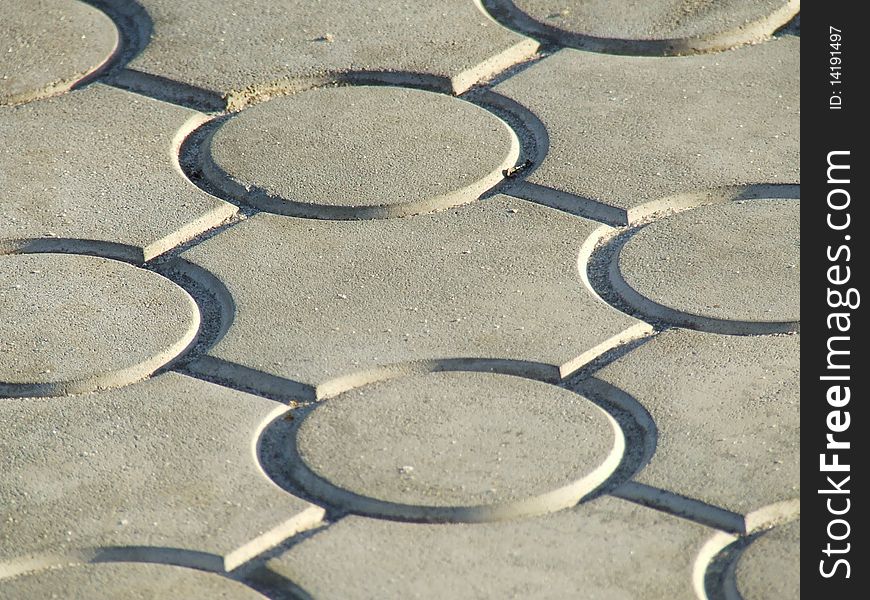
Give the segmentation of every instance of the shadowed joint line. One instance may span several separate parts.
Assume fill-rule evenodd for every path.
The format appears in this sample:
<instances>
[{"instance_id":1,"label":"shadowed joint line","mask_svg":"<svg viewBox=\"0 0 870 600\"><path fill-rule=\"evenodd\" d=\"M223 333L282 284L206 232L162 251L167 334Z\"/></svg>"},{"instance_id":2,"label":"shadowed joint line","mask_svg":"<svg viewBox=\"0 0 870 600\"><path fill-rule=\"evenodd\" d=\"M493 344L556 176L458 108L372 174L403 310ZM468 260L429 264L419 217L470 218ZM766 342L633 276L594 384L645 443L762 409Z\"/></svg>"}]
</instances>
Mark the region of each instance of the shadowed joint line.
<instances>
[{"instance_id":1,"label":"shadowed joint line","mask_svg":"<svg viewBox=\"0 0 870 600\"><path fill-rule=\"evenodd\" d=\"M27 555L0 563L0 581L27 574L48 569L78 565L123 562L167 565L188 568L228 576L230 571L243 574L245 565L260 557L272 557L308 537L307 532L321 530L318 526L322 523L323 509L312 507L266 533L250 541L224 556L208 552L177 547L136 545L120 546L86 547L57 553L51 552ZM243 577L234 576L230 578L246 583Z\"/></svg>"},{"instance_id":2,"label":"shadowed joint line","mask_svg":"<svg viewBox=\"0 0 870 600\"><path fill-rule=\"evenodd\" d=\"M620 346L648 336L654 331L648 323L639 322L560 366L536 361L485 357L461 357L426 359L376 366L331 378L316 384L302 382L209 355L197 356L176 370L182 373L234 389L291 404L322 400L370 384L413 374L448 371L467 372L488 372L521 377L553 384L563 381L584 366ZM232 315L230 305L224 304L223 311ZM221 337L228 327L227 323L221 326Z\"/></svg>"},{"instance_id":3,"label":"shadowed joint line","mask_svg":"<svg viewBox=\"0 0 870 600\"><path fill-rule=\"evenodd\" d=\"M739 559L752 543L765 534L773 527L787 523L800 517L800 499L793 499L775 503L761 508L747 515L747 535L740 536L720 531L715 534L706 542L697 555L693 568L692 580L697 597L701 600L744 600L737 587L736 570Z\"/></svg>"},{"instance_id":4,"label":"shadowed joint line","mask_svg":"<svg viewBox=\"0 0 870 600\"><path fill-rule=\"evenodd\" d=\"M220 93L168 78L139 71L128 67L120 70L107 77L104 83L128 91L161 101L202 112L222 112L226 107L226 100Z\"/></svg>"}]
</instances>

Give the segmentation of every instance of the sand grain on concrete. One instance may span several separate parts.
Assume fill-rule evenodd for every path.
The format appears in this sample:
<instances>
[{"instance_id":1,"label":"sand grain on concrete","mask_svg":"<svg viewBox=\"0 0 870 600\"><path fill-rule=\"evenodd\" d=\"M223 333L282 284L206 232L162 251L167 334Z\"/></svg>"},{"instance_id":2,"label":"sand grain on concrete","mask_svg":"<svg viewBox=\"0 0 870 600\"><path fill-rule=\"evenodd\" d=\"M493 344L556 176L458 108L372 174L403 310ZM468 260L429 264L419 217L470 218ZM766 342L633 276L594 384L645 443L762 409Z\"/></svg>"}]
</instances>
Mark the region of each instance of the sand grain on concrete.
<instances>
[{"instance_id":1,"label":"sand grain on concrete","mask_svg":"<svg viewBox=\"0 0 870 600\"><path fill-rule=\"evenodd\" d=\"M122 598L129 600L177 599L196 600L264 600L264 596L230 579L201 571L168 565L121 562L70 566L64 568L40 571L20 576L10 580L0 580L0 591L6 600L32 600L38 598L60 598L60 591L68 598L95 600L115 600Z\"/></svg>"},{"instance_id":2,"label":"sand grain on concrete","mask_svg":"<svg viewBox=\"0 0 870 600\"><path fill-rule=\"evenodd\" d=\"M0 0L0 101L0 105L15 104L61 93L101 67L111 58L119 42L118 32L112 20L102 12L77 0Z\"/></svg>"},{"instance_id":3,"label":"sand grain on concrete","mask_svg":"<svg viewBox=\"0 0 870 600\"><path fill-rule=\"evenodd\" d=\"M795 498L800 488L800 460L799 335L761 336L729 336L671 329L597 372L597 376L629 393L651 413L658 430L657 450L650 463L634 478L639 482L661 488L745 515L763 506Z\"/></svg>"},{"instance_id":4,"label":"sand grain on concrete","mask_svg":"<svg viewBox=\"0 0 870 600\"><path fill-rule=\"evenodd\" d=\"M211 157L205 157L205 170L215 169L228 180L230 193L263 209L281 213L327 218L382 216L397 216L426 212L472 201L501 180L503 170L514 165L519 153L519 141L507 125L492 114L468 102L435 93L403 88L362 86L356 87L323 88L253 106L221 126L210 143Z\"/></svg>"}]
</instances>

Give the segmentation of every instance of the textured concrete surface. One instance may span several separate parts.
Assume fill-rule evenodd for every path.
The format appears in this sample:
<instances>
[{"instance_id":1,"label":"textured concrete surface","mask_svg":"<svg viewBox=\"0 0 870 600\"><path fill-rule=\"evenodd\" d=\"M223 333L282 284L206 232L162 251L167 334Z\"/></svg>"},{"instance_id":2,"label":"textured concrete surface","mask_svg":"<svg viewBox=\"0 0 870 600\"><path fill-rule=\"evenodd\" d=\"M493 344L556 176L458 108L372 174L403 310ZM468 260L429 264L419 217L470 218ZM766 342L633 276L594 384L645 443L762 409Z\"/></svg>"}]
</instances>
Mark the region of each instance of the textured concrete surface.
<instances>
[{"instance_id":1,"label":"textured concrete surface","mask_svg":"<svg viewBox=\"0 0 870 600\"><path fill-rule=\"evenodd\" d=\"M746 600L770 600L800 597L800 519L775 527L754 540L743 552L738 561L735 574L736 586L740 597Z\"/></svg>"},{"instance_id":2,"label":"textured concrete surface","mask_svg":"<svg viewBox=\"0 0 870 600\"><path fill-rule=\"evenodd\" d=\"M799 38L786 37L766 43L717 54L662 60L652 58L581 53L570 49L563 50L499 84L495 90L528 108L546 127L548 154L524 181L544 188L524 192L545 199L555 190L616 208L623 219L635 219L646 214L637 207L653 200L719 186L761 183L791 183L799 181Z\"/></svg>"},{"instance_id":3,"label":"textured concrete surface","mask_svg":"<svg viewBox=\"0 0 870 600\"><path fill-rule=\"evenodd\" d=\"M205 600L215 599L238 600L261 600L266 597L239 583L223 577L191 569L167 565L127 563L105 563L101 564L79 565L27 574L10 580L0 580L0 590L6 600L24 600L61 598L99 600L115 600L122 598L133 600L174 599Z\"/></svg>"},{"instance_id":4,"label":"textured concrete surface","mask_svg":"<svg viewBox=\"0 0 870 600\"><path fill-rule=\"evenodd\" d=\"M511 129L492 114L469 103L430 92L403 88L359 86L321 89L275 100L249 108L220 127L210 143L211 156L204 157L206 172L217 170L216 185L229 178L224 184L233 195L260 208L274 212L324 218L396 216L425 212L471 201L503 179L502 171L514 165L519 154L519 142Z\"/></svg>"},{"instance_id":5,"label":"textured concrete surface","mask_svg":"<svg viewBox=\"0 0 870 600\"><path fill-rule=\"evenodd\" d=\"M4 191L0 224L0 244L37 238L99 241L106 252L128 260L147 260L221 222L237 211L235 206L207 195L184 178L173 155L183 136L205 119L197 112L97 84L56 98L0 110L0 186ZM66 242L60 246L78 251L82 243Z\"/></svg>"},{"instance_id":6,"label":"textured concrete surface","mask_svg":"<svg viewBox=\"0 0 870 600\"><path fill-rule=\"evenodd\" d=\"M501 23L533 36L561 45L583 49L628 54L667 56L719 51L768 39L775 31L788 23L800 10L800 0L723 0L712 2L701 0L635 0L615 3L604 0L579 1L535 0L482 0L484 4Z\"/></svg>"},{"instance_id":7,"label":"textured concrete surface","mask_svg":"<svg viewBox=\"0 0 870 600\"><path fill-rule=\"evenodd\" d=\"M691 581L692 558L710 529L617 499L604 498L553 515L504 523L435 525L427 524L407 524L356 517L345 518L268 563L271 568L296 583L315 598L539 598L543 599L574 598L673 600L694 598ZM641 564L655 564L654 568L639 570Z\"/></svg>"},{"instance_id":8,"label":"textured concrete surface","mask_svg":"<svg viewBox=\"0 0 870 600\"><path fill-rule=\"evenodd\" d=\"M147 376L182 352L195 338L200 322L200 314L193 299L182 289L160 275L116 261L97 257L58 254L0 255L0 303L3 307L3 317L0 321L0 394L18 396L35 394L59 395L127 384Z\"/></svg>"},{"instance_id":9,"label":"textured concrete surface","mask_svg":"<svg viewBox=\"0 0 870 600\"><path fill-rule=\"evenodd\" d=\"M312 386L320 386L339 377L356 376L352 384L364 382L374 368L402 362L473 357L544 363L532 370L552 376L573 371L589 349L641 334L649 327L598 301L582 284L577 270L578 248L596 224L523 201L500 196L433 215L374 221L319 221L260 214L181 255L218 276L230 292L236 307L235 319L225 337L208 353L213 358ZM223 365L201 367L219 376L246 378Z\"/></svg>"},{"instance_id":10,"label":"textured concrete surface","mask_svg":"<svg viewBox=\"0 0 870 600\"><path fill-rule=\"evenodd\" d=\"M791 200L753 200L705 206L656 220L636 233L620 251L615 286L621 291L639 294L637 306L643 313L650 301L659 306L649 306L649 314L667 319L669 310L714 319L757 322L800 321L800 202ZM632 304L633 294L625 296Z\"/></svg>"},{"instance_id":11,"label":"textured concrete surface","mask_svg":"<svg viewBox=\"0 0 870 600\"><path fill-rule=\"evenodd\" d=\"M799 516L799 342L798 292L800 20L771 36L798 8L797 0L571 2L550 5L532 0L448 0L442 2L210 0L0 0L0 597L34 597L501 598L699 599L710 593L766 597L795 595L796 527L762 533Z\"/></svg>"},{"instance_id":12,"label":"textured concrete surface","mask_svg":"<svg viewBox=\"0 0 870 600\"><path fill-rule=\"evenodd\" d=\"M82 548L114 546L147 547L143 556L213 570L230 569L288 536L319 522L322 510L279 489L261 472L251 448L260 427L285 409L280 404L169 372L132 387L59 399L16 399L0 402L0 451L6 464L0 476L0 561L13 564L16 558L31 555L59 556Z\"/></svg>"},{"instance_id":13,"label":"textured concrete surface","mask_svg":"<svg viewBox=\"0 0 870 600\"><path fill-rule=\"evenodd\" d=\"M634 478L641 483L667 490L745 515L759 507L797 497L800 487L800 466L799 335L765 336L727 336L673 329L663 333L601 370L597 376L632 395L650 412L658 430L657 446L651 462Z\"/></svg>"},{"instance_id":14,"label":"textured concrete surface","mask_svg":"<svg viewBox=\"0 0 870 600\"><path fill-rule=\"evenodd\" d=\"M312 481L311 490L354 510L358 499L340 495L341 490L382 502L371 507L376 512L423 519L501 518L521 512L546 512L572 505L612 473L622 458L623 434L605 412L583 397L555 386L507 375L447 372L404 377L359 388L322 403L301 423L296 441L301 460L322 481ZM439 512L428 507L457 509Z\"/></svg>"},{"instance_id":15,"label":"textured concrete surface","mask_svg":"<svg viewBox=\"0 0 870 600\"><path fill-rule=\"evenodd\" d=\"M445 91L461 93L475 82L533 54L539 44L490 20L471 0L445 0L435 3L399 3L377 0L361 3L348 3L335 0L316 2L294 0L277 5L267 0L245 2L198 0L179 3L173 0L139 0L153 22L153 34L146 50L129 65L138 71L187 83L243 101L246 93L268 92L297 82L333 80L345 73L367 73L377 78L388 80L397 73L409 73L417 76L399 76L400 81L432 83Z\"/></svg>"},{"instance_id":16,"label":"textured concrete surface","mask_svg":"<svg viewBox=\"0 0 870 600\"><path fill-rule=\"evenodd\" d=\"M632 39L673 39L710 36L740 27L759 20L789 4L788 0L726 0L713 3L702 0L674 0L632 1L625 3L616 3L600 0L585 2L550 0L514 0L514 4L530 16L564 30L598 37Z\"/></svg>"},{"instance_id":17,"label":"textured concrete surface","mask_svg":"<svg viewBox=\"0 0 870 600\"><path fill-rule=\"evenodd\" d=\"M114 53L119 41L118 32L113 22L102 12L77 0L0 0L0 106L22 102L63 92L104 65Z\"/></svg>"}]
</instances>

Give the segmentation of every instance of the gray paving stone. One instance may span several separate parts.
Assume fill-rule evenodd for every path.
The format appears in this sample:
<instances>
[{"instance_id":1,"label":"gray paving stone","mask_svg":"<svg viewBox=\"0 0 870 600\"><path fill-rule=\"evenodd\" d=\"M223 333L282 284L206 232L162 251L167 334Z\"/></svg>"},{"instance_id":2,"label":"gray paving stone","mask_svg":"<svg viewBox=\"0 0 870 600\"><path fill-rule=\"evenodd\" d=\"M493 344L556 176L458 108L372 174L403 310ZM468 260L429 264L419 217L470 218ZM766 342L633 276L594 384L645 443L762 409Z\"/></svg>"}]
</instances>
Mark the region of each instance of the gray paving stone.
<instances>
[{"instance_id":1,"label":"gray paving stone","mask_svg":"<svg viewBox=\"0 0 870 600\"><path fill-rule=\"evenodd\" d=\"M173 373L167 373L119 390L55 399L16 399L0 401L0 454L5 458L0 477L0 562L11 562L20 557L38 555L57 558L57 564L67 564L64 555L85 547L140 547L139 560L167 562L212 570L231 569L302 529L318 523L324 511L281 490L265 477L252 452L259 429L287 408L283 405Z\"/></svg>"},{"instance_id":2,"label":"gray paving stone","mask_svg":"<svg viewBox=\"0 0 870 600\"><path fill-rule=\"evenodd\" d=\"M704 206L659 219L643 228L626 243L619 253L618 271L613 271L614 287L644 313L667 319L671 316L692 320L692 316L713 319L754 322L800 322L800 202L793 200L752 200ZM685 315L670 315L674 310Z\"/></svg>"},{"instance_id":3,"label":"gray paving stone","mask_svg":"<svg viewBox=\"0 0 870 600\"><path fill-rule=\"evenodd\" d=\"M396 79L396 72L418 73L417 81L437 85L443 91L462 92L477 81L535 53L538 43L494 23L473 1L447 0L435 3L398 4L384 0L355 3L330 0L314 3L303 0L294 0L276 4L267 0L245 2L202 0L179 2L172 0L140 0L153 21L153 34L147 48L129 64L133 69L153 75L177 80L229 96L229 104L244 103L246 94L284 87L295 82L320 82L334 79L347 72L366 72L385 80ZM198 18L207 12L209 19Z\"/></svg>"},{"instance_id":4,"label":"gray paving stone","mask_svg":"<svg viewBox=\"0 0 870 600\"><path fill-rule=\"evenodd\" d=\"M3 16L0 26L0 105L15 104L64 92L78 82L104 65L114 53L119 40L117 29L111 20L102 12L78 0L0 0L0 12Z\"/></svg>"},{"instance_id":5,"label":"gray paving stone","mask_svg":"<svg viewBox=\"0 0 870 600\"><path fill-rule=\"evenodd\" d=\"M597 376L631 394L649 411L658 428L657 448L651 461L635 478L638 482L670 491L745 515L763 506L792 499L798 495L800 486L799 434L800 430L799 373L799 335L764 336L726 336L682 330L668 330L597 372Z\"/></svg>"},{"instance_id":6,"label":"gray paving stone","mask_svg":"<svg viewBox=\"0 0 870 600\"><path fill-rule=\"evenodd\" d=\"M176 599L195 600L228 599L248 600L265 599L262 595L243 585L227 578L191 569L167 565L127 563L104 563L83 565L40 571L7 580L0 580L0 594L7 600L25 600L59 598L87 600L115 600L122 598L131 600Z\"/></svg>"},{"instance_id":7,"label":"gray paving stone","mask_svg":"<svg viewBox=\"0 0 870 600\"><path fill-rule=\"evenodd\" d=\"M496 91L527 107L546 126L548 154L524 181L525 193L544 199L551 194L571 194L611 207L619 221L637 220L659 207L644 205L654 200L716 187L763 183L799 183L799 38L788 37L719 54L691 56L672 60L587 53L569 49L558 52L495 87Z\"/></svg>"},{"instance_id":8,"label":"gray paving stone","mask_svg":"<svg viewBox=\"0 0 870 600\"><path fill-rule=\"evenodd\" d=\"M298 455L316 477L307 477L309 490L357 512L370 510L373 514L428 520L488 520L524 514L549 512L573 505L607 478L621 461L624 441L620 428L608 414L585 398L560 387L514 376L485 373L444 372L404 377L349 391L322 403L302 421L296 440Z\"/></svg>"},{"instance_id":9,"label":"gray paving stone","mask_svg":"<svg viewBox=\"0 0 870 600\"><path fill-rule=\"evenodd\" d=\"M615 3L604 0L582 1L561 0L500 0L486 3L501 9L513 5L521 11L530 30L543 32L567 45L627 52L649 52L657 54L679 54L728 48L735 45L764 39L790 20L800 10L799 0L728 0L713 2L698 0L650 0Z\"/></svg>"},{"instance_id":10,"label":"gray paving stone","mask_svg":"<svg viewBox=\"0 0 870 600\"><path fill-rule=\"evenodd\" d=\"M4 191L0 214L0 245L21 245L20 240L47 239L59 247L78 251L84 244L66 240L93 240L99 244L102 253L130 260L147 260L221 222L236 212L236 207L204 193L183 177L174 157L183 136L206 119L200 113L95 83L87 88L56 98L0 110L0 186Z\"/></svg>"},{"instance_id":11,"label":"gray paving stone","mask_svg":"<svg viewBox=\"0 0 870 600\"><path fill-rule=\"evenodd\" d=\"M302 216L345 218L396 216L425 212L471 201L501 180L503 170L514 165L519 155L519 144L515 134L501 119L469 102L426 91L389 87L354 86L320 89L278 99L249 108L220 127L211 140L211 157L205 157L204 170L237 197L269 211Z\"/></svg>"},{"instance_id":12,"label":"gray paving stone","mask_svg":"<svg viewBox=\"0 0 870 600\"><path fill-rule=\"evenodd\" d=\"M197 334L200 318L196 303L184 290L160 275L116 261L97 257L59 254L0 255L0 303L3 307L3 317L0 321L0 396L57 395L125 385L149 375L185 350Z\"/></svg>"},{"instance_id":13,"label":"gray paving stone","mask_svg":"<svg viewBox=\"0 0 870 600\"><path fill-rule=\"evenodd\" d=\"M775 527L752 542L741 555L737 564L735 574L737 591L744 600L777 600L787 598L800 598L800 519Z\"/></svg>"},{"instance_id":14,"label":"gray paving stone","mask_svg":"<svg viewBox=\"0 0 870 600\"><path fill-rule=\"evenodd\" d=\"M459 358L528 361L527 369L542 377L559 378L618 342L644 334L650 327L619 312L595 298L581 283L577 265L579 246L598 224L524 201L498 196L432 215L373 221L323 221L259 214L182 254L183 258L216 274L231 294L237 314L227 333L195 367L213 375L240 379L260 389L270 383L267 374L314 386L321 397L379 378L378 367L413 361L440 361Z\"/></svg>"},{"instance_id":15,"label":"gray paving stone","mask_svg":"<svg viewBox=\"0 0 870 600\"><path fill-rule=\"evenodd\" d=\"M349 516L269 562L271 569L294 581L314 597L333 598L568 598L678 600L695 598L692 591L692 559L711 529L621 500L604 497L576 508L537 518L498 523L437 525L409 524Z\"/></svg>"}]
</instances>

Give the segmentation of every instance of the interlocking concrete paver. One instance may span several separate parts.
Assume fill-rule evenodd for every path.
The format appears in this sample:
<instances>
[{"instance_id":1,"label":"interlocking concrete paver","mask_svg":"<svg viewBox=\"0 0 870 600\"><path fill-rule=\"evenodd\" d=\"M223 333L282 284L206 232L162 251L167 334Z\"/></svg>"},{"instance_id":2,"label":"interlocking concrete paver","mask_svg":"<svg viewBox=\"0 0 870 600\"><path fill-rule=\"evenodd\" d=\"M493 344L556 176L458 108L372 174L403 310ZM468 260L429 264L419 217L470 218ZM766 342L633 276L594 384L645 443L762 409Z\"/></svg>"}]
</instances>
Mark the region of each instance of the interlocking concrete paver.
<instances>
[{"instance_id":1,"label":"interlocking concrete paver","mask_svg":"<svg viewBox=\"0 0 870 600\"><path fill-rule=\"evenodd\" d=\"M711 529L618 499L603 497L575 509L535 518L501 523L436 525L400 523L349 516L267 563L272 569L294 581L314 597L331 598L554 598L578 598L672 600L693 598L691 577L693 557ZM653 568L637 568L654 564Z\"/></svg>"},{"instance_id":2,"label":"interlocking concrete paver","mask_svg":"<svg viewBox=\"0 0 870 600\"><path fill-rule=\"evenodd\" d=\"M283 405L173 373L167 373L133 386L99 393L57 399L17 399L0 401L0 454L5 458L0 476L0 561L11 561L21 556L47 554L60 557L81 547L142 546L154 548L148 558L215 570L231 569L288 536L318 522L324 511L281 490L265 477L254 456L253 445L259 429L285 409Z\"/></svg>"},{"instance_id":3,"label":"interlocking concrete paver","mask_svg":"<svg viewBox=\"0 0 870 600\"><path fill-rule=\"evenodd\" d=\"M296 440L299 456L316 478L309 477L309 489L353 510L370 510L376 514L428 520L472 520L502 518L525 513L546 512L572 505L602 482L619 465L625 441L614 419L582 396L555 386L514 376L480 373L446 372L404 377L352 390L321 404L301 423ZM345 491L376 501L370 502L341 493Z\"/></svg>"},{"instance_id":4,"label":"interlocking concrete paver","mask_svg":"<svg viewBox=\"0 0 870 600\"><path fill-rule=\"evenodd\" d=\"M115 25L104 13L78 0L0 0L0 105L19 103L63 92L104 65L114 53L119 39Z\"/></svg>"},{"instance_id":5,"label":"interlocking concrete paver","mask_svg":"<svg viewBox=\"0 0 870 600\"><path fill-rule=\"evenodd\" d=\"M671 311L683 312L689 320L695 315L706 318L755 322L795 322L800 320L800 202L789 200L753 200L704 206L655 221L643 228L622 247L618 260L618 272L614 271L616 289L643 311L666 318Z\"/></svg>"},{"instance_id":6,"label":"interlocking concrete paver","mask_svg":"<svg viewBox=\"0 0 870 600\"><path fill-rule=\"evenodd\" d=\"M107 253L129 260L147 260L225 220L238 209L203 192L185 179L174 157L182 135L206 119L200 113L95 83L86 89L34 103L0 110L0 186L4 191L0 216L0 241L52 238L99 241ZM71 242L66 245L75 251L81 246Z\"/></svg>"},{"instance_id":7,"label":"interlocking concrete paver","mask_svg":"<svg viewBox=\"0 0 870 600\"><path fill-rule=\"evenodd\" d=\"M714 187L760 183L799 183L799 38L789 37L720 54L664 59L584 53L570 49L563 50L499 84L494 90L529 108L546 126L548 154L528 176L524 185L534 184L528 193L544 198L550 190L573 195L612 207L622 222L643 217L650 209L639 205L662 198Z\"/></svg>"},{"instance_id":8,"label":"interlocking concrete paver","mask_svg":"<svg viewBox=\"0 0 870 600\"><path fill-rule=\"evenodd\" d=\"M3 308L3 317L0 321L0 396L59 395L127 384L147 376L182 352L195 338L201 320L194 300L182 289L160 275L116 261L97 257L59 254L0 255L0 304Z\"/></svg>"},{"instance_id":9,"label":"interlocking concrete paver","mask_svg":"<svg viewBox=\"0 0 870 600\"><path fill-rule=\"evenodd\" d=\"M212 366L206 358L198 368L229 376L226 361L314 387L322 397L337 377L351 378L341 385L358 385L371 379L367 373L381 366L412 361L469 358L527 361L530 369L553 378L569 373L603 349L648 331L650 327L598 301L581 283L577 265L579 246L597 224L521 200L499 196L436 214L376 221L324 221L260 214L183 253L182 257L214 273L230 290L237 312L228 332L208 353L223 362ZM263 385L262 380L245 384Z\"/></svg>"},{"instance_id":10,"label":"interlocking concrete paver","mask_svg":"<svg viewBox=\"0 0 870 600\"><path fill-rule=\"evenodd\" d=\"M519 153L519 142L510 128L495 116L469 102L434 93L410 89L362 86L320 89L255 105L221 126L211 141L211 157L205 157L205 172L217 170L228 190L241 200L248 196L257 207L281 213L327 217L395 216L423 212L471 201L502 179L502 171L514 165Z\"/></svg>"},{"instance_id":11,"label":"interlocking concrete paver","mask_svg":"<svg viewBox=\"0 0 870 600\"><path fill-rule=\"evenodd\" d=\"M0 0L0 596L413 597L664 599L796 597L797 525L782 525L799 516L798 259L800 20L773 34L798 8L799 0L639 1L447 0L431 2L264 0Z\"/></svg>"},{"instance_id":12,"label":"interlocking concrete paver","mask_svg":"<svg viewBox=\"0 0 870 600\"><path fill-rule=\"evenodd\" d=\"M799 398L799 335L765 336L728 336L670 329L597 372L597 376L634 396L651 414L658 430L657 448L652 460L635 478L638 482L664 489L745 515L762 506L795 498L800 487L799 456L800 409Z\"/></svg>"},{"instance_id":13,"label":"interlocking concrete paver","mask_svg":"<svg viewBox=\"0 0 870 600\"><path fill-rule=\"evenodd\" d=\"M736 586L741 598L747 600L774 600L800 597L800 519L776 527L763 534L749 545L740 556L735 571Z\"/></svg>"},{"instance_id":14,"label":"interlocking concrete paver","mask_svg":"<svg viewBox=\"0 0 870 600\"><path fill-rule=\"evenodd\" d=\"M398 72L419 73L418 81L436 85L443 91L462 92L480 79L535 53L538 43L501 26L479 9L474 1L446 0L435 3L398 3L379 0L359 4L328 0L314 3L303 0L294 0L276 4L267 0L245 2L202 0L179 2L172 0L139 0L153 21L153 34L147 48L129 64L133 70L176 80L230 96L230 104L253 89L266 91L297 81L322 81L336 78L347 72L366 72L388 80ZM209 19L197 18L207 12Z\"/></svg>"},{"instance_id":15,"label":"interlocking concrete paver","mask_svg":"<svg viewBox=\"0 0 870 600\"><path fill-rule=\"evenodd\" d=\"M728 0L713 2L702 0L650 0L615 3L604 0L580 1L562 0L495 0L486 3L497 9L521 11L520 24L564 44L630 53L679 54L728 48L735 45L764 39L789 21L799 10L799 0Z\"/></svg>"},{"instance_id":16,"label":"interlocking concrete paver","mask_svg":"<svg viewBox=\"0 0 870 600\"><path fill-rule=\"evenodd\" d=\"M264 600L264 596L239 583L223 577L191 569L168 565L127 563L99 563L39 571L7 580L0 580L0 594L7 600L31 600L39 598L70 598L94 600L116 600L120 598L131 600L152 600L158 598L168 599L172 598L192 600L230 599L235 600Z\"/></svg>"}]
</instances>

